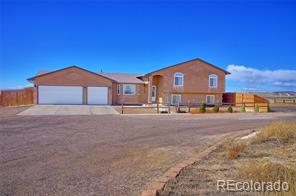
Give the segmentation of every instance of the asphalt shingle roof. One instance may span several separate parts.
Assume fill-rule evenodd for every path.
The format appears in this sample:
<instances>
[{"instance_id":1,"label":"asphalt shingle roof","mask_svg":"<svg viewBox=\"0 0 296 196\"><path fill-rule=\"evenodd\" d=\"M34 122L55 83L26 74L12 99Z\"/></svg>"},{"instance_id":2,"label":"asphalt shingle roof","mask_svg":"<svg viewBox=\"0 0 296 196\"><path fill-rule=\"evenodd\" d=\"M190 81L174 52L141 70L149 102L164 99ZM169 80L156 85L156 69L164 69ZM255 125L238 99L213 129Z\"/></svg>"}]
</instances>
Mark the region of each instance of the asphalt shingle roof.
<instances>
[{"instance_id":1,"label":"asphalt shingle roof","mask_svg":"<svg viewBox=\"0 0 296 196\"><path fill-rule=\"evenodd\" d=\"M119 83L138 83L142 84L145 82L137 77L143 76L143 74L136 74L118 73L113 73L101 72L97 72L98 75L101 75L108 78L113 80ZM47 74L45 73L50 73L50 71L48 71L42 70L37 73L37 77L39 75Z\"/></svg>"},{"instance_id":2,"label":"asphalt shingle roof","mask_svg":"<svg viewBox=\"0 0 296 196\"><path fill-rule=\"evenodd\" d=\"M134 74L118 73L111 73L103 72L99 72L98 74L106 77L116 81L120 83L143 83L145 82L137 77L144 76L141 74Z\"/></svg>"}]
</instances>

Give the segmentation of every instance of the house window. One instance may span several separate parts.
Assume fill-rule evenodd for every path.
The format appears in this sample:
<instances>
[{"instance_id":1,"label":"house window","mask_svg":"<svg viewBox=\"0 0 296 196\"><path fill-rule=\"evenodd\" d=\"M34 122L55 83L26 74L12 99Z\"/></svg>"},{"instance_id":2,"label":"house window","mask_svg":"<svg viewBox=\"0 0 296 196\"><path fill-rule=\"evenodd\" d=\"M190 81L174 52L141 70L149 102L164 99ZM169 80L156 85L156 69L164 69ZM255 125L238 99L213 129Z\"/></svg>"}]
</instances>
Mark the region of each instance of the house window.
<instances>
[{"instance_id":1,"label":"house window","mask_svg":"<svg viewBox=\"0 0 296 196\"><path fill-rule=\"evenodd\" d=\"M179 72L177 73L175 73L174 76L174 86L183 86L184 80L184 74Z\"/></svg>"},{"instance_id":2,"label":"house window","mask_svg":"<svg viewBox=\"0 0 296 196\"><path fill-rule=\"evenodd\" d=\"M124 84L123 87L123 94L126 95L135 95L136 93L136 85L134 84Z\"/></svg>"},{"instance_id":3,"label":"house window","mask_svg":"<svg viewBox=\"0 0 296 196\"><path fill-rule=\"evenodd\" d=\"M152 97L156 97L156 86L152 86Z\"/></svg>"},{"instance_id":4,"label":"house window","mask_svg":"<svg viewBox=\"0 0 296 196\"><path fill-rule=\"evenodd\" d=\"M117 95L120 95L120 84L117 84Z\"/></svg>"},{"instance_id":5,"label":"house window","mask_svg":"<svg viewBox=\"0 0 296 196\"><path fill-rule=\"evenodd\" d=\"M155 102L156 100L156 86L152 86L152 93L151 94L152 102Z\"/></svg>"},{"instance_id":6,"label":"house window","mask_svg":"<svg viewBox=\"0 0 296 196\"><path fill-rule=\"evenodd\" d=\"M212 74L210 75L209 76L209 87L212 88L217 88L217 75L216 74Z\"/></svg>"},{"instance_id":7,"label":"house window","mask_svg":"<svg viewBox=\"0 0 296 196\"><path fill-rule=\"evenodd\" d=\"M171 100L171 104L174 105L180 105L181 101L181 95L177 94L172 94Z\"/></svg>"},{"instance_id":8,"label":"house window","mask_svg":"<svg viewBox=\"0 0 296 196\"><path fill-rule=\"evenodd\" d=\"M213 105L215 102L215 96L213 95L207 95L206 98L206 104L209 105Z\"/></svg>"}]
</instances>

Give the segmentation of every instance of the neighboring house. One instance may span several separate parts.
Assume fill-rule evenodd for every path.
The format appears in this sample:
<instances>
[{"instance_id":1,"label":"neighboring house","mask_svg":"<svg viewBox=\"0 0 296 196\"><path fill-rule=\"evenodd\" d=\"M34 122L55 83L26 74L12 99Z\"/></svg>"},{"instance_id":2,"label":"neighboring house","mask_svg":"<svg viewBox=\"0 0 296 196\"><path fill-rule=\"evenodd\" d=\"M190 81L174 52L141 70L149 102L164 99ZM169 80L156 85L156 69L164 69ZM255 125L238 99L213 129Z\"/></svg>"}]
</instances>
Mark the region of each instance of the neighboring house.
<instances>
[{"instance_id":1,"label":"neighboring house","mask_svg":"<svg viewBox=\"0 0 296 196\"><path fill-rule=\"evenodd\" d=\"M108 104L112 105L123 104L149 104L154 103L178 105L179 104L197 104L204 102L210 105L222 103L222 96L225 90L225 76L230 73L222 69L200 59L195 59L164 68L145 74L130 74L108 73L101 72L97 73L75 66L73 66L50 72L43 72L34 77L27 79L34 83L36 88L37 104Z\"/></svg>"}]
</instances>

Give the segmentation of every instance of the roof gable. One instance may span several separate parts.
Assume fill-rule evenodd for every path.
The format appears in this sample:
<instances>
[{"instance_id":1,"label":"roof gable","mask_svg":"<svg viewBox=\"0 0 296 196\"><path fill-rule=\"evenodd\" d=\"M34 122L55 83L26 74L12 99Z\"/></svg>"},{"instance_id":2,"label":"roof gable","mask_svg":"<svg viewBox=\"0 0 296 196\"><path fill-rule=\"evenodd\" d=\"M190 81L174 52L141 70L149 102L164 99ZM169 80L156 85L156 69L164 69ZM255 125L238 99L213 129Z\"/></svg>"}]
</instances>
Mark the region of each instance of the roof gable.
<instances>
[{"instance_id":1,"label":"roof gable","mask_svg":"<svg viewBox=\"0 0 296 196\"><path fill-rule=\"evenodd\" d=\"M56 73L62 71L69 69L75 68L88 73L101 77L102 77L109 80L114 81L114 80L103 75L93 72L77 66L76 65L72 65L74 66L71 66L64 68L53 71L47 72L43 71L42 73L38 73L36 76L26 79L29 81L33 81L37 78L42 77L47 75Z\"/></svg>"},{"instance_id":2,"label":"roof gable","mask_svg":"<svg viewBox=\"0 0 296 196\"><path fill-rule=\"evenodd\" d=\"M203 60L199 58L196 58L194 59L180 63L170 66L165 67L157 70L155 71L150 72L144 75L149 75L156 72L171 68L177 66L182 65L186 63L194 61L198 61L203 63L214 68L219 70L225 73L225 74L229 74L231 73L227 71L218 67Z\"/></svg>"}]
</instances>

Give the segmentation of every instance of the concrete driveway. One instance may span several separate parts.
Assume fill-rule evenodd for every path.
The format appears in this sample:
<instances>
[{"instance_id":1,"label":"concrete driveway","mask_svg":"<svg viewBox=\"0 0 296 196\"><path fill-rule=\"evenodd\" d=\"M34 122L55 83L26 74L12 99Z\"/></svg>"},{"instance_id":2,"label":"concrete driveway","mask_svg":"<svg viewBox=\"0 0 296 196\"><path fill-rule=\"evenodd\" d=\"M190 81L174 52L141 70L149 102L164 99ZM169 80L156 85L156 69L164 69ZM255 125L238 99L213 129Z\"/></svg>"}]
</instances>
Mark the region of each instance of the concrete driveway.
<instances>
[{"instance_id":1,"label":"concrete driveway","mask_svg":"<svg viewBox=\"0 0 296 196\"><path fill-rule=\"evenodd\" d=\"M94 115L113 114L117 114L119 113L110 106L87 105L35 105L20 113L17 115Z\"/></svg>"}]
</instances>

